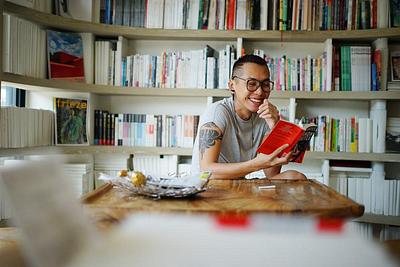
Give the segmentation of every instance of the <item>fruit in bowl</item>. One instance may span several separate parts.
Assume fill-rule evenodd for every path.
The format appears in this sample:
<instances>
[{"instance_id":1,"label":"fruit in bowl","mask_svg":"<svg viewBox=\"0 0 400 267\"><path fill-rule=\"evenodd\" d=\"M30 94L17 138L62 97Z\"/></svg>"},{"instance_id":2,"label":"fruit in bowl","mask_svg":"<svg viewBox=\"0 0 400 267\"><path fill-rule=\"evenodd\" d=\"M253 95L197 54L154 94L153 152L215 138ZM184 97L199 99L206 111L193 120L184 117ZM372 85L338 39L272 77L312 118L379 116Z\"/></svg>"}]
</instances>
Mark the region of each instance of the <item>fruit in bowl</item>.
<instances>
[{"instance_id":1,"label":"fruit in bowl","mask_svg":"<svg viewBox=\"0 0 400 267\"><path fill-rule=\"evenodd\" d=\"M142 172L138 171L134 171L132 174L131 179L132 184L136 187L144 186L146 183L146 177Z\"/></svg>"},{"instance_id":2,"label":"fruit in bowl","mask_svg":"<svg viewBox=\"0 0 400 267\"><path fill-rule=\"evenodd\" d=\"M119 170L118 176L123 177L129 176L128 175L128 171L126 170L121 170L120 172Z\"/></svg>"}]
</instances>

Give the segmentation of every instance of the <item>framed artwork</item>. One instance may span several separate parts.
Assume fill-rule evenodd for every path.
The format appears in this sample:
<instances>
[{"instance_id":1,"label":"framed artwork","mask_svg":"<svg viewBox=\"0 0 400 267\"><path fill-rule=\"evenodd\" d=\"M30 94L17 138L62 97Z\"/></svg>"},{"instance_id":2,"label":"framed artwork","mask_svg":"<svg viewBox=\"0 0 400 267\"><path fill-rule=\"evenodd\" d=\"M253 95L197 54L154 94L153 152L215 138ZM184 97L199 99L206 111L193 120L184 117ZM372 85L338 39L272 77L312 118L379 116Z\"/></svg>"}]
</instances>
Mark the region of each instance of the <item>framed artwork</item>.
<instances>
[{"instance_id":1,"label":"framed artwork","mask_svg":"<svg viewBox=\"0 0 400 267\"><path fill-rule=\"evenodd\" d=\"M392 81L400 81L400 51L393 51L395 52L391 52L390 61L391 71L391 75Z\"/></svg>"},{"instance_id":2,"label":"framed artwork","mask_svg":"<svg viewBox=\"0 0 400 267\"><path fill-rule=\"evenodd\" d=\"M48 30L47 32L49 77L51 79L59 79L80 82L85 82L84 72L83 53L83 43L80 35L76 33L62 32Z\"/></svg>"},{"instance_id":3,"label":"framed artwork","mask_svg":"<svg viewBox=\"0 0 400 267\"><path fill-rule=\"evenodd\" d=\"M88 105L87 100L81 99L76 99L62 98L54 97L54 106L56 118L56 145L88 145L87 130L87 117Z\"/></svg>"}]
</instances>

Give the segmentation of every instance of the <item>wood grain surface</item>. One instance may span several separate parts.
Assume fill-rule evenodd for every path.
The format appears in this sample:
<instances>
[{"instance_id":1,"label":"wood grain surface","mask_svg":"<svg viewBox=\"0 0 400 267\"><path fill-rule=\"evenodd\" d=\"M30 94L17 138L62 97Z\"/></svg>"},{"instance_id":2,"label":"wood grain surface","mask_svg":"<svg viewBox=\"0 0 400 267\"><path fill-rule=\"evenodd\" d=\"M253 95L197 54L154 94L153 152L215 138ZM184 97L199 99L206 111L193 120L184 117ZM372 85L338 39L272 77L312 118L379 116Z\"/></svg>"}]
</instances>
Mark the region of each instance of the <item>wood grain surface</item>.
<instances>
[{"instance_id":1,"label":"wood grain surface","mask_svg":"<svg viewBox=\"0 0 400 267\"><path fill-rule=\"evenodd\" d=\"M133 212L173 212L196 213L241 213L245 214L256 213L289 214L308 215L326 217L358 217L362 215L365 208L328 187L313 180L300 181L278 180L272 181L265 179L260 180L213 180L209 182L207 190L190 198L178 199L155 199L134 195L122 189L115 188L110 184L104 185L82 199L93 219L99 224L100 228L106 228L111 224L115 224ZM276 185L275 189L257 189L264 185Z\"/></svg>"},{"instance_id":2,"label":"wood grain surface","mask_svg":"<svg viewBox=\"0 0 400 267\"><path fill-rule=\"evenodd\" d=\"M16 228L0 228L0 266L6 266L21 267L28 266L24 258L23 259L21 248L19 243L19 239L18 232Z\"/></svg>"}]
</instances>

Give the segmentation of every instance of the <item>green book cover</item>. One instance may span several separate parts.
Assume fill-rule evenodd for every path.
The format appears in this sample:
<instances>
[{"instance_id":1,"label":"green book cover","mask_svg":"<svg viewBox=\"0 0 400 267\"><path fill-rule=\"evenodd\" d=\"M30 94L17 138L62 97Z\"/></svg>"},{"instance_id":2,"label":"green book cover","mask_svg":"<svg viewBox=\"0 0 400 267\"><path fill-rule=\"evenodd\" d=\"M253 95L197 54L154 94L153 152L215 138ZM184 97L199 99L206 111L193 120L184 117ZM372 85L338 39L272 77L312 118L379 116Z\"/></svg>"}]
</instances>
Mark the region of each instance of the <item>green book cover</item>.
<instances>
[{"instance_id":1,"label":"green book cover","mask_svg":"<svg viewBox=\"0 0 400 267\"><path fill-rule=\"evenodd\" d=\"M287 21L288 3L287 5L288 0L283 0L283 4L282 21L282 30L287 30Z\"/></svg>"},{"instance_id":2,"label":"green book cover","mask_svg":"<svg viewBox=\"0 0 400 267\"><path fill-rule=\"evenodd\" d=\"M351 69L351 47L349 46L347 46L347 57L346 62L347 60L347 76L346 74L347 80L347 91L352 91L351 80L352 80Z\"/></svg>"},{"instance_id":3,"label":"green book cover","mask_svg":"<svg viewBox=\"0 0 400 267\"><path fill-rule=\"evenodd\" d=\"M332 118L331 121L331 131L332 129L331 136L331 144L330 151L332 152L336 152L336 147L337 139L336 141L337 133L336 135L337 130L336 125L336 120Z\"/></svg>"},{"instance_id":4,"label":"green book cover","mask_svg":"<svg viewBox=\"0 0 400 267\"><path fill-rule=\"evenodd\" d=\"M292 65L291 61L292 61L289 57L287 60L287 74L288 88L287 86L288 91L292 91L292 84L291 80L292 76L291 78L292 74L291 76Z\"/></svg>"},{"instance_id":5,"label":"green book cover","mask_svg":"<svg viewBox=\"0 0 400 267\"><path fill-rule=\"evenodd\" d=\"M345 91L346 86L345 81L345 69L346 71L345 62L345 48L346 47L342 46L340 48L340 67L340 89L341 91Z\"/></svg>"}]
</instances>

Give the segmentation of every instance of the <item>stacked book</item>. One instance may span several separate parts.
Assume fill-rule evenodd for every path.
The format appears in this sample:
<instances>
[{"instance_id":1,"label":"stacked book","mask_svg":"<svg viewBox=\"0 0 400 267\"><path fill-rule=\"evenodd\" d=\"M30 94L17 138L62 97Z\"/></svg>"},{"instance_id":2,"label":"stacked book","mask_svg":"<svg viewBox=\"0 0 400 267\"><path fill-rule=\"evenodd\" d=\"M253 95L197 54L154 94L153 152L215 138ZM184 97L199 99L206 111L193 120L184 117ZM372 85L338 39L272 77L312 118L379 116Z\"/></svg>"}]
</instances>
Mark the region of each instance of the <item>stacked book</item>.
<instances>
[{"instance_id":1,"label":"stacked book","mask_svg":"<svg viewBox=\"0 0 400 267\"><path fill-rule=\"evenodd\" d=\"M33 23L20 18L15 17L8 14L4 14L3 19L3 71L38 78L46 78L47 65L46 44L46 32L36 24Z\"/></svg>"},{"instance_id":2,"label":"stacked book","mask_svg":"<svg viewBox=\"0 0 400 267\"><path fill-rule=\"evenodd\" d=\"M10 107L2 107L0 110L0 119L1 123L0 128L0 147L5 148L17 148L24 147L43 146L54 145L54 112L47 110L41 110L28 108Z\"/></svg>"},{"instance_id":3,"label":"stacked book","mask_svg":"<svg viewBox=\"0 0 400 267\"><path fill-rule=\"evenodd\" d=\"M74 195L78 198L94 189L93 166L92 164L85 164L72 163L68 164L63 164L61 171L72 185Z\"/></svg>"}]
</instances>

